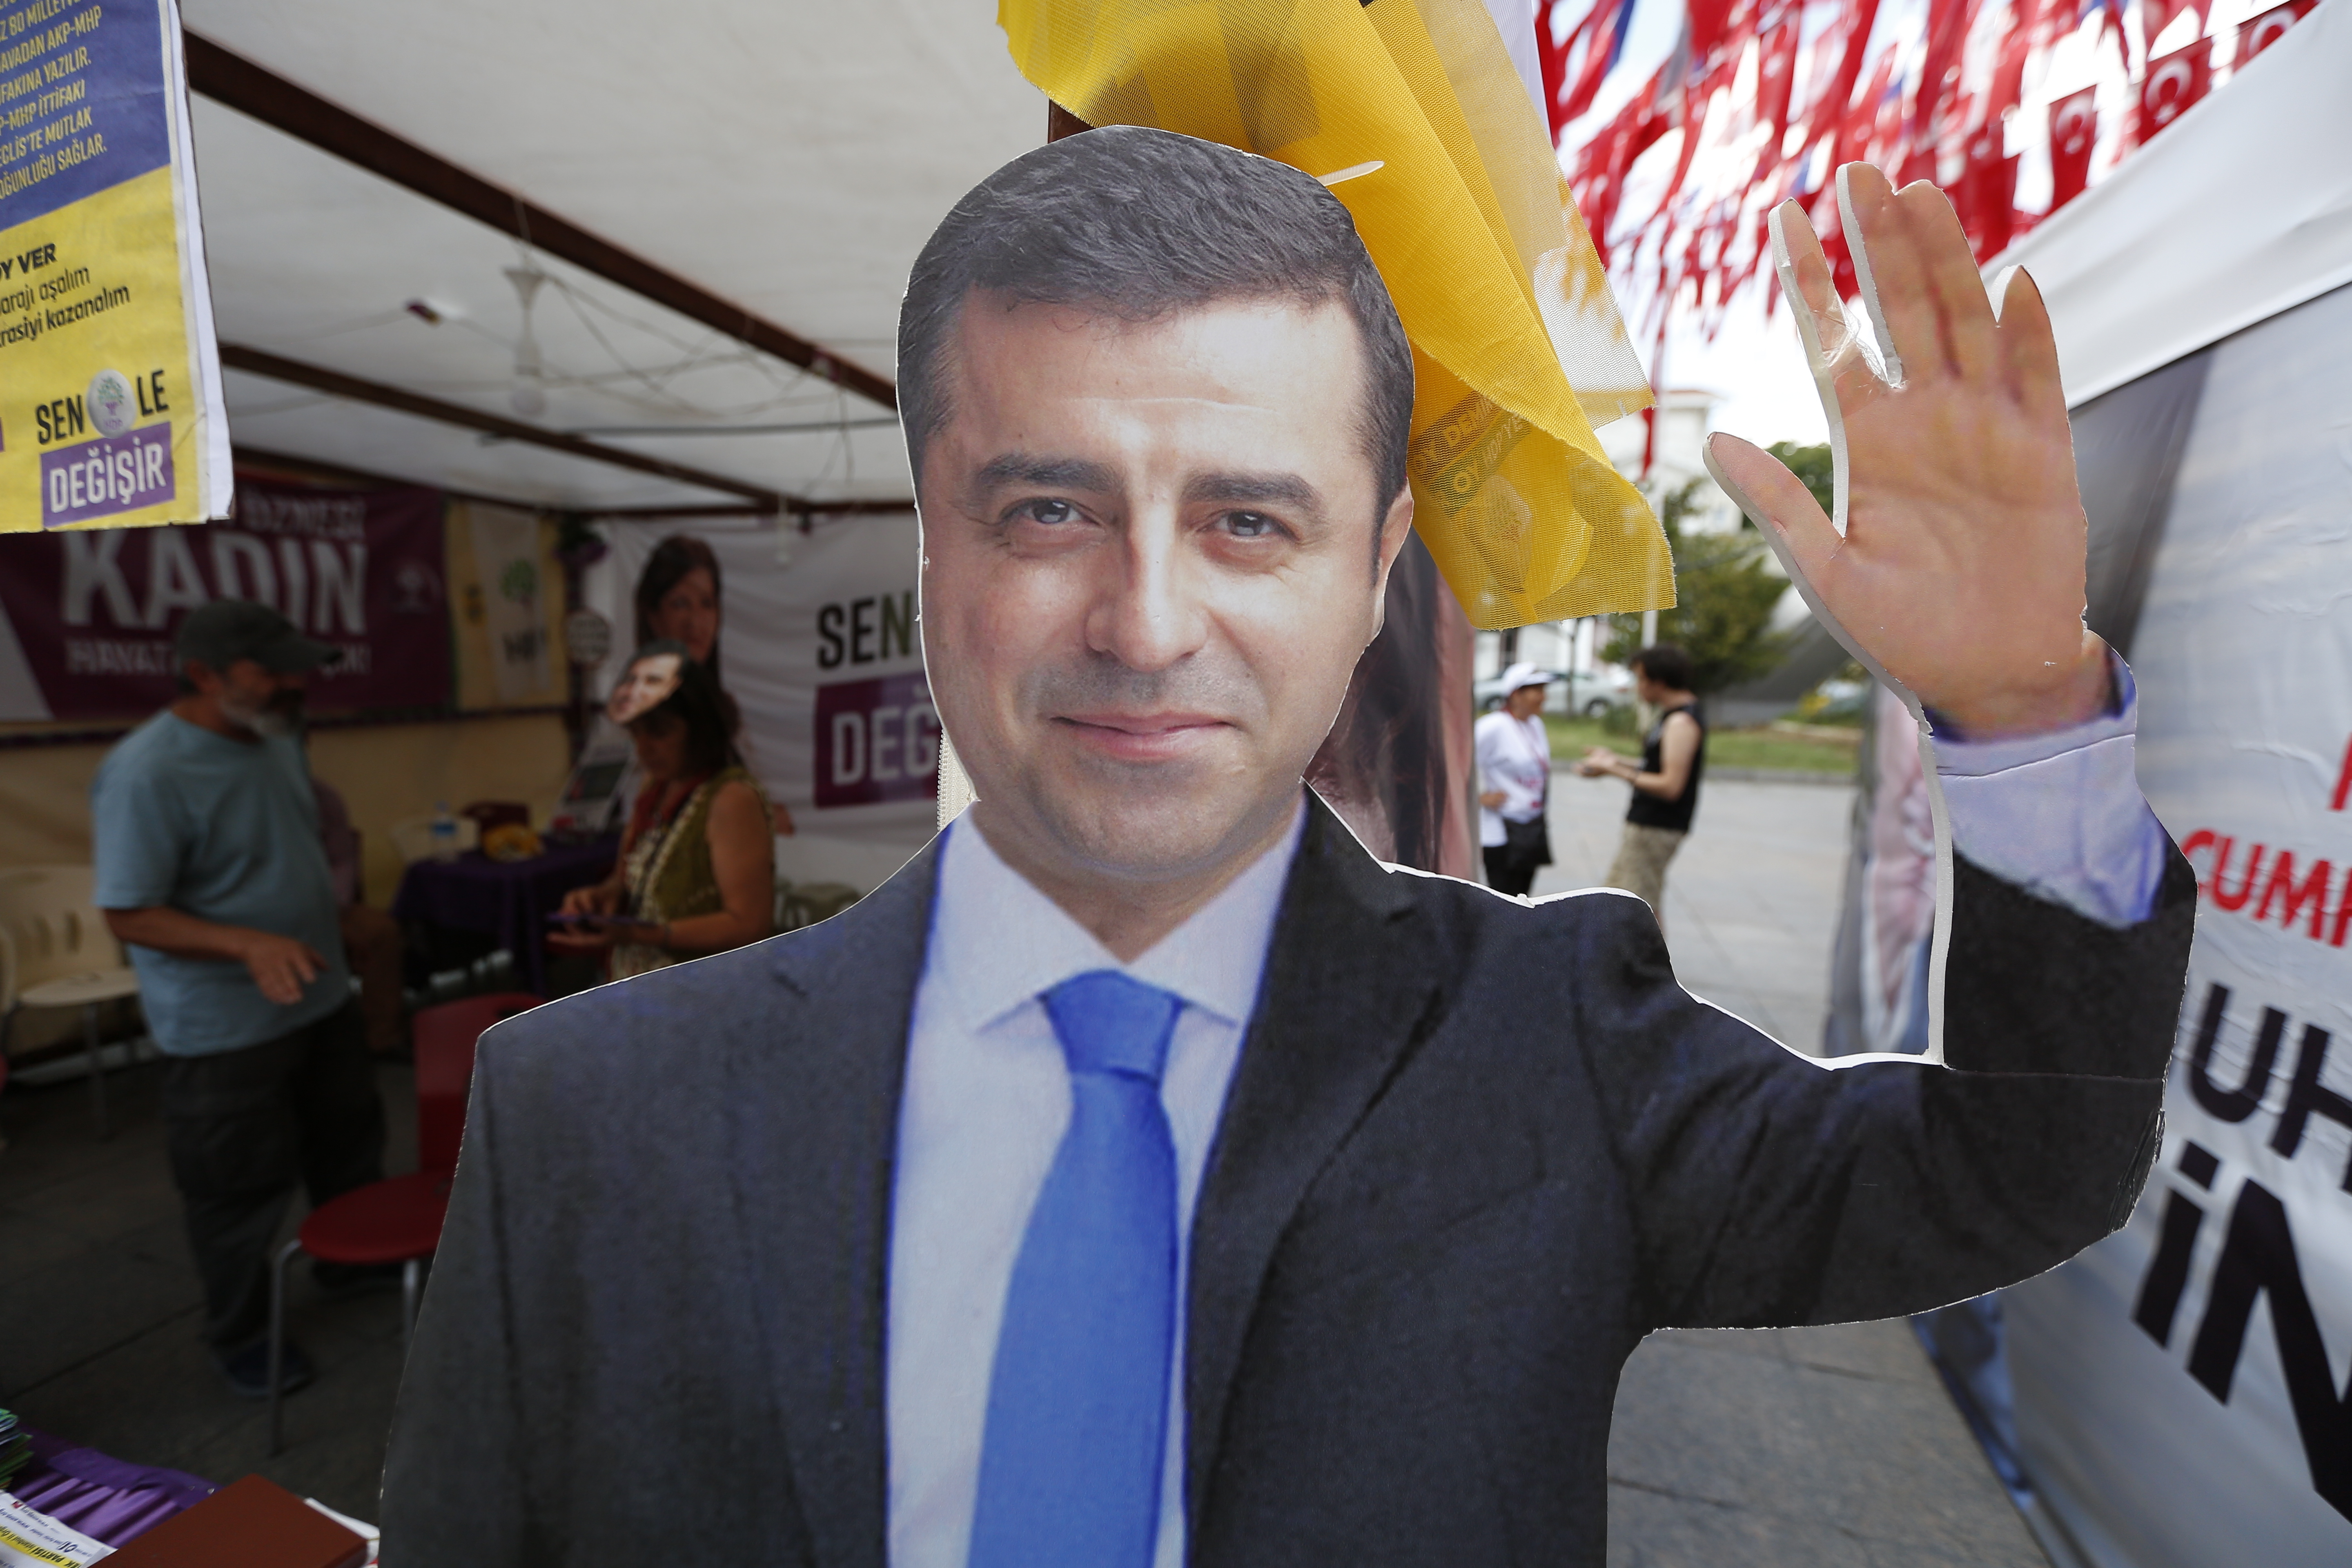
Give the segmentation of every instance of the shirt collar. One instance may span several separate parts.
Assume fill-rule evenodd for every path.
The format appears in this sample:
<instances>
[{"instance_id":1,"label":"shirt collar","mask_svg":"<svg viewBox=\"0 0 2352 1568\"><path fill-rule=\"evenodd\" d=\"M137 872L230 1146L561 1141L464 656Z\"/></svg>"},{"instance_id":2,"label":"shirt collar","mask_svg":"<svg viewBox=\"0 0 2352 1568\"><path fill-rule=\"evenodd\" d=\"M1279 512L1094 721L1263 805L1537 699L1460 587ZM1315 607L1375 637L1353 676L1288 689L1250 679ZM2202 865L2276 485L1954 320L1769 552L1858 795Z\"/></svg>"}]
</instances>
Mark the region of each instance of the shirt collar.
<instances>
[{"instance_id":1,"label":"shirt collar","mask_svg":"<svg viewBox=\"0 0 2352 1568\"><path fill-rule=\"evenodd\" d=\"M1121 964L1093 935L1000 858L968 816L959 817L948 830L940 866L929 963L948 984L950 1004L967 1029L978 1032L1050 988L1082 973L1111 968L1164 990L1237 1027L1253 1011L1282 893L1307 819L1303 800L1284 837L1184 922L1131 963Z\"/></svg>"}]
</instances>

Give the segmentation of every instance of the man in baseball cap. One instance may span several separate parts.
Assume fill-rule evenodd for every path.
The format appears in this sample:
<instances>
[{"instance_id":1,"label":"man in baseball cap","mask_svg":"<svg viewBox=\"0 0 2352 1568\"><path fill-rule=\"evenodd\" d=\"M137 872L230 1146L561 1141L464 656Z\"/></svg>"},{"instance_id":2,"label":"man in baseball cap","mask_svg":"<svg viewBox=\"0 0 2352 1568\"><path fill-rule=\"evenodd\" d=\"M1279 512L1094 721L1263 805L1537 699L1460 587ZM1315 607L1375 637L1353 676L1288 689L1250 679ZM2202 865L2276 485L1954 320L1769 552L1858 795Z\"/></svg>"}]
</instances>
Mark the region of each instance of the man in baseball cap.
<instances>
[{"instance_id":1,"label":"man in baseball cap","mask_svg":"<svg viewBox=\"0 0 2352 1568\"><path fill-rule=\"evenodd\" d=\"M218 670L240 658L251 658L277 673L299 673L335 662L342 656L339 648L303 635L289 619L268 605L244 600L216 598L192 611L183 621L175 636L175 652L181 659L201 659Z\"/></svg>"},{"instance_id":2,"label":"man in baseball cap","mask_svg":"<svg viewBox=\"0 0 2352 1568\"><path fill-rule=\"evenodd\" d=\"M174 638L181 695L112 749L92 784L96 900L137 970L150 1031L167 1058L163 1093L169 1155L206 1301L202 1332L232 1388L251 1397L267 1395L268 1253L299 1176L314 1205L382 1176L383 1117L352 987L307 761L296 735L307 677L340 656L263 604L218 599L190 613ZM297 1387L311 1375L308 1361L289 1345L283 1384Z\"/></svg>"}]
</instances>

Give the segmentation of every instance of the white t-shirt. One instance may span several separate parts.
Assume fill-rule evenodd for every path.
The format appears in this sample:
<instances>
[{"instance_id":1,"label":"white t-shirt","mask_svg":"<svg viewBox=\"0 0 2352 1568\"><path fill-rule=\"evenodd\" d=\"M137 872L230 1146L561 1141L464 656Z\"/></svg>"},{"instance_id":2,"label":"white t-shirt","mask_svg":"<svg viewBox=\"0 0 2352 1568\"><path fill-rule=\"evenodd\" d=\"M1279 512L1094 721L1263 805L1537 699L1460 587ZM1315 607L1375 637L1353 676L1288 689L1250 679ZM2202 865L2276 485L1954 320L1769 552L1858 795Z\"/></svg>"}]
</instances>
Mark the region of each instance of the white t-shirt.
<instances>
[{"instance_id":1,"label":"white t-shirt","mask_svg":"<svg viewBox=\"0 0 2352 1568\"><path fill-rule=\"evenodd\" d=\"M1480 839L1483 847L1506 843L1505 821L1528 822L1541 816L1548 788L1551 761L1549 733L1539 715L1524 720L1514 719L1507 710L1497 710L1479 719L1475 727L1475 754L1483 782L1482 793L1499 790L1506 795L1500 808L1481 807Z\"/></svg>"}]
</instances>

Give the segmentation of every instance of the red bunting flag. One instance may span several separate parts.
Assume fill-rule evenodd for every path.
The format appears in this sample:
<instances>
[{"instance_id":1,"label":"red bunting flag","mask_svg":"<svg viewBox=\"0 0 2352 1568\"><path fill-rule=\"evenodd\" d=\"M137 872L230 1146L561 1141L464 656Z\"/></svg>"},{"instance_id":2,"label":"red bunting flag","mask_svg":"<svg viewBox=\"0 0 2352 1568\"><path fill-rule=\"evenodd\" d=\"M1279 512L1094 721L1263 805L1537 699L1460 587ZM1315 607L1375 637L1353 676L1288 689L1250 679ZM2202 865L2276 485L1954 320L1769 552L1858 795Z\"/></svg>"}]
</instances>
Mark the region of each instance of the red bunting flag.
<instances>
[{"instance_id":1,"label":"red bunting flag","mask_svg":"<svg viewBox=\"0 0 2352 1568\"><path fill-rule=\"evenodd\" d=\"M2210 0L2141 0L2143 15L2144 40L2151 48L2180 14L2193 8L2198 17L2198 36L2202 37L2209 21Z\"/></svg>"},{"instance_id":2,"label":"red bunting flag","mask_svg":"<svg viewBox=\"0 0 2352 1568\"><path fill-rule=\"evenodd\" d=\"M1966 40L1976 15L1978 0L1929 0L1926 51L1920 68L1912 120L1915 158L1924 152L1931 163L1937 132L1958 90Z\"/></svg>"},{"instance_id":3,"label":"red bunting flag","mask_svg":"<svg viewBox=\"0 0 2352 1568\"><path fill-rule=\"evenodd\" d=\"M1760 156L1759 173L1779 163L1790 119L1799 42L1800 6L1790 0L1783 0L1769 10L1759 31L1759 53L1757 94L1757 121L1771 129Z\"/></svg>"},{"instance_id":4,"label":"red bunting flag","mask_svg":"<svg viewBox=\"0 0 2352 1568\"><path fill-rule=\"evenodd\" d=\"M2007 247L2015 231L2014 195L2018 158L2003 155L2004 135L2000 121L1992 120L1980 126L1969 141L1967 167L1955 195L1958 211L1977 258L1981 263Z\"/></svg>"},{"instance_id":5,"label":"red bunting flag","mask_svg":"<svg viewBox=\"0 0 2352 1568\"><path fill-rule=\"evenodd\" d=\"M2140 86L2136 140L2143 143L2169 125L2207 93L2210 87L2210 42L2202 39L2150 61Z\"/></svg>"},{"instance_id":6,"label":"red bunting flag","mask_svg":"<svg viewBox=\"0 0 2352 1568\"><path fill-rule=\"evenodd\" d=\"M1932 0L1889 12L1882 0L1651 0L1670 5L1679 26L1666 60L1639 62L1648 78L1612 117L1564 152L1563 163L1603 261L1643 300L1643 332L1661 329L1669 311L1695 310L1700 330L1710 334L1768 256L1767 221L1773 204L1793 197L1810 211L1842 296L1853 295L1856 279L1838 218L1832 172L1845 162L1871 161L1903 183L1945 179L1979 259L1988 258L2087 188L2100 131L2095 89L2086 87L2048 102L2048 143L2008 154L2014 116L2042 111L2046 93L2082 83L2078 31L2098 12L2095 46L2103 59L2109 33L2133 81L2116 154L2125 157L2211 91L2223 45L2205 37L2212 0ZM1589 113L1625 52L1634 0L1538 0L1538 44L1555 132ZM2316 0L2287 0L2236 29L2233 56L2242 66L2311 10ZM2047 211L2017 210L2021 163L2047 160L2052 180ZM2139 63L2122 26L2125 7L2138 5L2137 46L2197 29L2197 42ZM1627 211L1629 186L1640 190L1643 210ZM1654 146L1677 129L1674 153Z\"/></svg>"},{"instance_id":7,"label":"red bunting flag","mask_svg":"<svg viewBox=\"0 0 2352 1568\"><path fill-rule=\"evenodd\" d=\"M2095 88L2085 88L2052 104L2050 111L2050 142L2053 185L2051 208L2053 212L2082 194L2085 187L2097 133Z\"/></svg>"},{"instance_id":8,"label":"red bunting flag","mask_svg":"<svg viewBox=\"0 0 2352 1568\"><path fill-rule=\"evenodd\" d=\"M2242 68L2256 56L2274 43L2299 19L2309 13L2317 0L2290 0L2286 3L2252 17L2239 27L2233 69Z\"/></svg>"}]
</instances>

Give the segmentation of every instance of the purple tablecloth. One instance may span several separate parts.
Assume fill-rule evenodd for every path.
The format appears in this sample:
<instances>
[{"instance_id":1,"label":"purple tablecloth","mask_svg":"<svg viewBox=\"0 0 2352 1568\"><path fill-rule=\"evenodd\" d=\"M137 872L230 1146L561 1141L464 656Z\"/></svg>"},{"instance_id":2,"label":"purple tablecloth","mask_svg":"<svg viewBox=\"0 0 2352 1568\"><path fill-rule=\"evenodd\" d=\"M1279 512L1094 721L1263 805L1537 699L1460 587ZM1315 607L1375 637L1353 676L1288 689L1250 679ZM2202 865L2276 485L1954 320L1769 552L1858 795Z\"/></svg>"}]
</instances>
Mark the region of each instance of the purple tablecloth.
<instances>
[{"instance_id":1,"label":"purple tablecloth","mask_svg":"<svg viewBox=\"0 0 2352 1568\"><path fill-rule=\"evenodd\" d=\"M29 1507L85 1535L117 1548L212 1494L215 1484L177 1470L139 1466L26 1427L34 1458L12 1482L9 1490Z\"/></svg>"},{"instance_id":2,"label":"purple tablecloth","mask_svg":"<svg viewBox=\"0 0 2352 1568\"><path fill-rule=\"evenodd\" d=\"M496 862L473 850L449 861L420 860L406 867L392 911L402 922L421 921L491 936L510 952L530 992L545 996L545 917L555 910L567 891L600 881L612 870L618 840L607 837L583 844L549 847L541 855L524 861Z\"/></svg>"}]
</instances>

